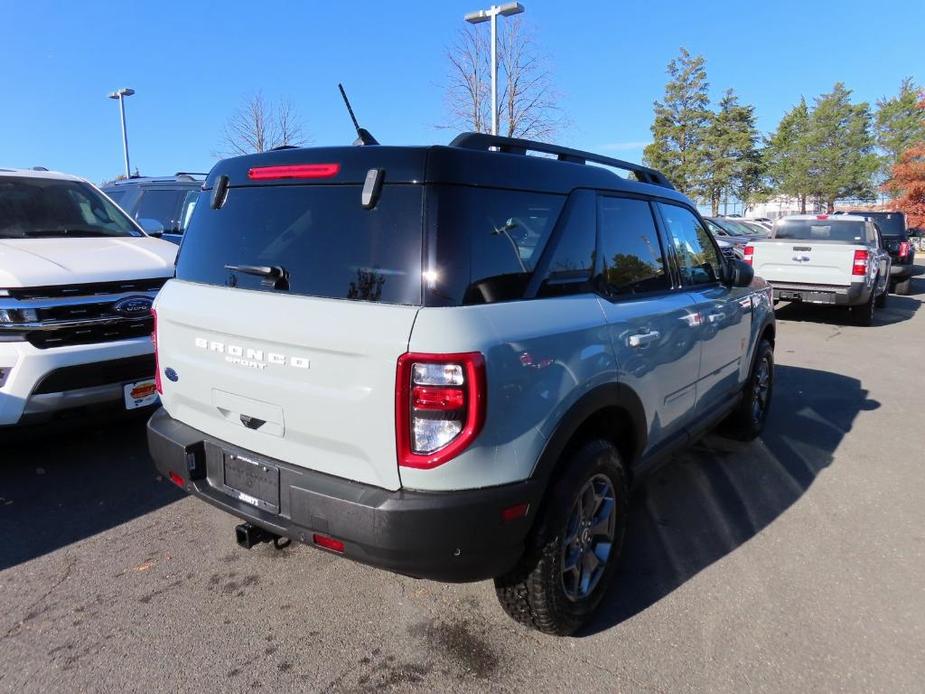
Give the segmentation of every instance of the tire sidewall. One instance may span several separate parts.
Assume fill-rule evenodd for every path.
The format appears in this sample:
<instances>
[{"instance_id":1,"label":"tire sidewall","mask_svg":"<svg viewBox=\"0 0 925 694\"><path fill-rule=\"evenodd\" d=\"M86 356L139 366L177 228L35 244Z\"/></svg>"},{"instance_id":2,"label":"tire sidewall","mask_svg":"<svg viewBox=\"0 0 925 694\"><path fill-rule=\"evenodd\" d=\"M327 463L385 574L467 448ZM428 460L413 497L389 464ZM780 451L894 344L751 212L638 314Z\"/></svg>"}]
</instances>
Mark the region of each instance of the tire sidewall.
<instances>
[{"instance_id":1,"label":"tire sidewall","mask_svg":"<svg viewBox=\"0 0 925 694\"><path fill-rule=\"evenodd\" d=\"M608 590L619 562L626 526L629 498L625 471L618 452L611 444L602 440L595 440L586 444L573 454L566 468L552 487L543 525L545 536L545 577L559 620L572 622L576 627L586 621L596 609ZM615 492L615 531L612 550L604 571L595 589L587 597L573 602L566 596L561 577L562 547L565 537L566 525L578 494L588 480L598 474L604 474L609 480Z\"/></svg>"}]
</instances>

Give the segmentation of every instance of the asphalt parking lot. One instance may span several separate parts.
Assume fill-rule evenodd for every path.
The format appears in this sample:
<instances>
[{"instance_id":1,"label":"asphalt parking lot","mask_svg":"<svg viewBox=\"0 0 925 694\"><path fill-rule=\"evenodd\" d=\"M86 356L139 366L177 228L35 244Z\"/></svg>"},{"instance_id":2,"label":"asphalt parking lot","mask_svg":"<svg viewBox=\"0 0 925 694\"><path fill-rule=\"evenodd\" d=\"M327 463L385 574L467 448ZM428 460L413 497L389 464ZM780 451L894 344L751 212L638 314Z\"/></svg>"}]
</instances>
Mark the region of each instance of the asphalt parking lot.
<instances>
[{"instance_id":1,"label":"asphalt parking lot","mask_svg":"<svg viewBox=\"0 0 925 694\"><path fill-rule=\"evenodd\" d=\"M892 297L871 328L854 327L829 310L779 306L776 391L768 428L760 441L745 446L710 436L654 475L634 499L619 579L600 618L577 637L559 640L522 629L501 613L490 583L447 585L401 577L361 566L308 547L239 549L233 540L234 519L184 495L157 476L146 454L143 421L75 422L27 434L0 445L0 691L356 691L398 689L493 691L920 691L925 677L925 342L925 275L919 274L909 297Z\"/></svg>"}]
</instances>

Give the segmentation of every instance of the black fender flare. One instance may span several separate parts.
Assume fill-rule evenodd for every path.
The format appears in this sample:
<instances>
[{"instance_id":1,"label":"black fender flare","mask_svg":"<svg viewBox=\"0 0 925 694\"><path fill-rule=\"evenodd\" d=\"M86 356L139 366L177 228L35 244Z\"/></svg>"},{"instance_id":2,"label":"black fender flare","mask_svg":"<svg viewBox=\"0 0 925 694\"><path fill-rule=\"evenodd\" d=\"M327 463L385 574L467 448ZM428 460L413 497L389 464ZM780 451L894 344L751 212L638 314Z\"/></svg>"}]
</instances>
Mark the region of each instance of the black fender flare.
<instances>
[{"instance_id":1,"label":"black fender flare","mask_svg":"<svg viewBox=\"0 0 925 694\"><path fill-rule=\"evenodd\" d=\"M633 389L622 383L609 383L595 387L583 396L571 406L557 424L555 429L547 441L534 469L532 478L537 481L544 494L569 443L582 426L595 414L608 408L617 407L626 412L633 438L633 443L631 449L623 451L628 475L633 462L638 460L646 444L648 432L645 411L639 398Z\"/></svg>"}]
</instances>

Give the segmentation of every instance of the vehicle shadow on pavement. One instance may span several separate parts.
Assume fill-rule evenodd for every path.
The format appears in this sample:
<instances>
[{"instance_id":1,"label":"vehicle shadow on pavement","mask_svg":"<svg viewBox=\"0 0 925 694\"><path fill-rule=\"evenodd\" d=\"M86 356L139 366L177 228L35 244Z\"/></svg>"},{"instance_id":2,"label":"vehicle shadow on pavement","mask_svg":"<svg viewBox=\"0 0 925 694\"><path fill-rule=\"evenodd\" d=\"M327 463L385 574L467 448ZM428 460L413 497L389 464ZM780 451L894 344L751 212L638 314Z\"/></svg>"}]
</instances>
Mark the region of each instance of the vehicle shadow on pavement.
<instances>
[{"instance_id":1,"label":"vehicle shadow on pavement","mask_svg":"<svg viewBox=\"0 0 925 694\"><path fill-rule=\"evenodd\" d=\"M822 470L832 463L834 453L860 411L877 409L881 403L868 398L868 392L857 379L823 371L780 365L776 367L775 397L764 434L758 441L743 445L712 434L677 456L647 480L632 501L619 573L596 619L580 635L590 635L617 625L651 606L711 564L725 557L765 528L801 497Z\"/></svg>"},{"instance_id":2,"label":"vehicle shadow on pavement","mask_svg":"<svg viewBox=\"0 0 925 694\"><path fill-rule=\"evenodd\" d=\"M0 545L0 571L114 527L186 496L169 484L155 484L157 473L148 457L144 419L133 417L119 419L81 418L35 427L23 432L4 433L0 443L0 521L4 537Z\"/></svg>"}]
</instances>

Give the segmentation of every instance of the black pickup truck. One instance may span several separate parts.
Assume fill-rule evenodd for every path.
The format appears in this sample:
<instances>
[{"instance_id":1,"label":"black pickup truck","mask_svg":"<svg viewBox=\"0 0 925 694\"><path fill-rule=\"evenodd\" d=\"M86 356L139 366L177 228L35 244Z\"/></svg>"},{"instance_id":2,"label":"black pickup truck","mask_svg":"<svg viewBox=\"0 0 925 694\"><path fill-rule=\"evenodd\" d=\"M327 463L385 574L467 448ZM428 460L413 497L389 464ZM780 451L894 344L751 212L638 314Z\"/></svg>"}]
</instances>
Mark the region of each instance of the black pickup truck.
<instances>
[{"instance_id":1,"label":"black pickup truck","mask_svg":"<svg viewBox=\"0 0 925 694\"><path fill-rule=\"evenodd\" d=\"M915 248L910 242L904 213L900 212L862 211L849 211L848 214L864 216L874 222L878 227L883 238L884 247L889 253L892 260L891 273L891 292L901 295L908 295L911 288L911 278L913 273Z\"/></svg>"}]
</instances>

